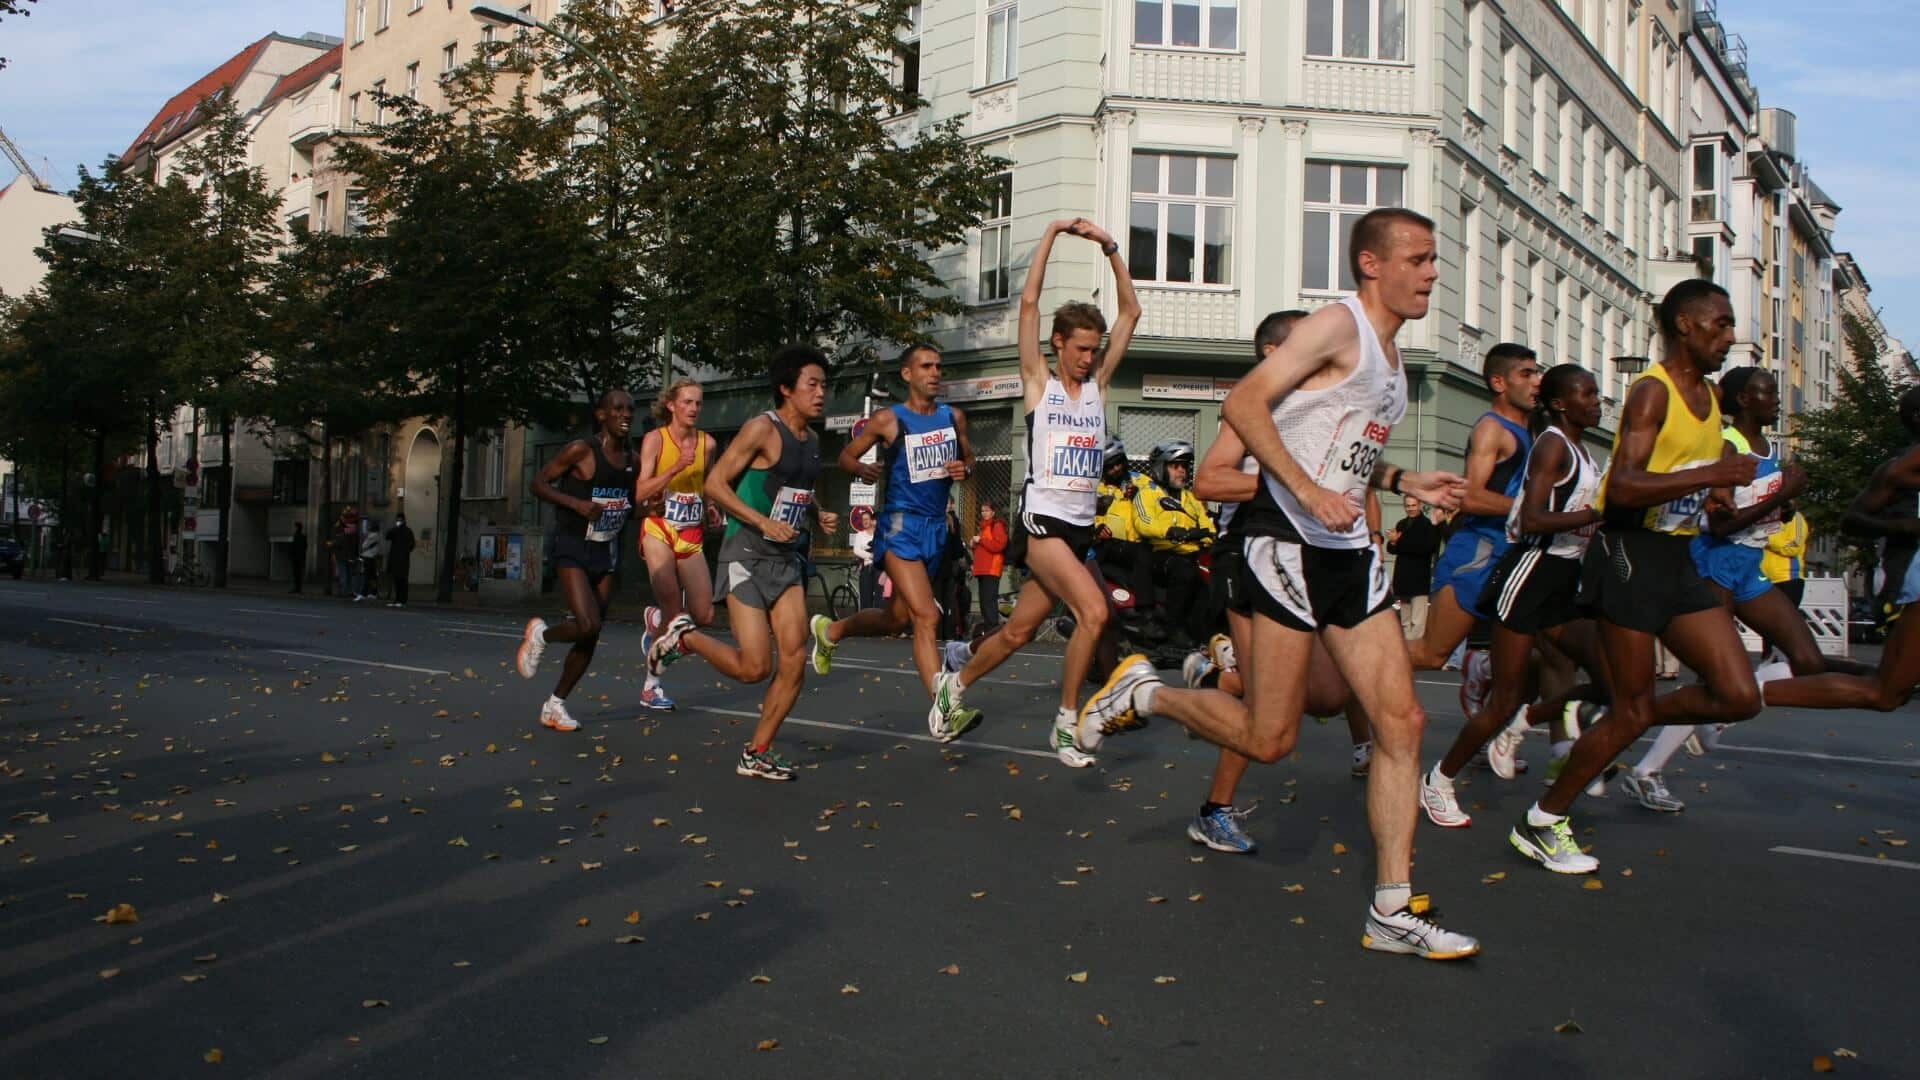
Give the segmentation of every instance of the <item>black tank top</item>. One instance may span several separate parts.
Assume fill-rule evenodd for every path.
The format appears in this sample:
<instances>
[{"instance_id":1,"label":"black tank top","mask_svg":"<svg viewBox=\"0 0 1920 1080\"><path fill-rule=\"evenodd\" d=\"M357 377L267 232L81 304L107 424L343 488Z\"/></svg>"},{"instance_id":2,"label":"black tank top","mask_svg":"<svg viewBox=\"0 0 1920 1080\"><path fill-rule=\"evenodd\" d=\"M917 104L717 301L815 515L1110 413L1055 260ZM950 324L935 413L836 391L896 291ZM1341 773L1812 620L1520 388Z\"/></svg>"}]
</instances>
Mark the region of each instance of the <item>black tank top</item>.
<instances>
[{"instance_id":1,"label":"black tank top","mask_svg":"<svg viewBox=\"0 0 1920 1080\"><path fill-rule=\"evenodd\" d=\"M631 511L631 499L635 482L636 464L630 450L626 467L615 465L602 451L600 438L587 440L595 463L592 481L581 480L571 468L561 478L557 486L560 491L572 497L589 500L595 505L596 513L591 521L565 506L556 506L556 529L560 534L578 537L588 541L610 543L617 538Z\"/></svg>"}]
</instances>

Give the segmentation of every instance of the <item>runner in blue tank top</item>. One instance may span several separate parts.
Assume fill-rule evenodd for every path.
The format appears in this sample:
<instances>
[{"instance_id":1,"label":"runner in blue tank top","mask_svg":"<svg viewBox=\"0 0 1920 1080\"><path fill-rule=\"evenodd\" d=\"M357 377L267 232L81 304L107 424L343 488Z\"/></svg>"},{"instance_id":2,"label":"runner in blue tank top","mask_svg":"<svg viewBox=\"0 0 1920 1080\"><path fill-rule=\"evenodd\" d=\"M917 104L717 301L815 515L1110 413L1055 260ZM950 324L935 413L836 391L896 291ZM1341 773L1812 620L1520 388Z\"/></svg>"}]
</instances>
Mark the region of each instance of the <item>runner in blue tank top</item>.
<instances>
[{"instance_id":1,"label":"runner in blue tank top","mask_svg":"<svg viewBox=\"0 0 1920 1080\"><path fill-rule=\"evenodd\" d=\"M873 554L893 583L893 597L886 606L864 610L835 622L820 614L812 618L812 662L817 673L828 675L836 646L847 637L891 636L912 625L914 662L930 695L940 667L938 640L939 611L932 584L947 541L947 509L953 481L969 478L974 463L964 413L936 400L942 389L941 354L929 345L910 346L900 357L900 373L908 388L908 401L876 410L839 456L839 468L869 483L885 480L880 518L876 527ZM931 732L945 742L957 737L979 720L977 710L958 710ZM885 444L884 464L862 462L861 458L877 444Z\"/></svg>"}]
</instances>

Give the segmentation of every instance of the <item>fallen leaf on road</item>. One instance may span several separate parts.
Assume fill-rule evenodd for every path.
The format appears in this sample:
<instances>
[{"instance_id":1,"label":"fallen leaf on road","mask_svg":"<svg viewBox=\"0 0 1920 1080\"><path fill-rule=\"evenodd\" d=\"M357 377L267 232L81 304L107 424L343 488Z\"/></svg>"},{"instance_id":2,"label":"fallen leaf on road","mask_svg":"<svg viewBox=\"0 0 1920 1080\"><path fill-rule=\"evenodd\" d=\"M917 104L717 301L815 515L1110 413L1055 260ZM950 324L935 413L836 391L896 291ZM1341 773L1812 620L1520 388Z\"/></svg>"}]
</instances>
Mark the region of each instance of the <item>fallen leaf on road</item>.
<instances>
[{"instance_id":1,"label":"fallen leaf on road","mask_svg":"<svg viewBox=\"0 0 1920 1080\"><path fill-rule=\"evenodd\" d=\"M1306 920L1304 916L1294 916L1290 921L1295 925L1306 925Z\"/></svg>"},{"instance_id":2,"label":"fallen leaf on road","mask_svg":"<svg viewBox=\"0 0 1920 1080\"><path fill-rule=\"evenodd\" d=\"M636 924L640 922L642 917L639 911L635 909L626 914L623 918L623 921L628 924Z\"/></svg>"},{"instance_id":3,"label":"fallen leaf on road","mask_svg":"<svg viewBox=\"0 0 1920 1080\"><path fill-rule=\"evenodd\" d=\"M224 1058L223 1052L218 1048L211 1048L203 1054L203 1059L206 1063L213 1064L219 1064L223 1062Z\"/></svg>"},{"instance_id":4,"label":"fallen leaf on road","mask_svg":"<svg viewBox=\"0 0 1920 1080\"><path fill-rule=\"evenodd\" d=\"M626 945L643 943L646 939L642 936L634 935L623 935L614 939L614 943L620 945Z\"/></svg>"},{"instance_id":5,"label":"fallen leaf on road","mask_svg":"<svg viewBox=\"0 0 1920 1080\"><path fill-rule=\"evenodd\" d=\"M371 999L364 999L361 1003L362 1009L385 1008L390 1006L390 1002L385 999L369 998Z\"/></svg>"},{"instance_id":6,"label":"fallen leaf on road","mask_svg":"<svg viewBox=\"0 0 1920 1080\"><path fill-rule=\"evenodd\" d=\"M1588 891L1600 891L1604 889L1604 882L1596 878L1590 878L1583 882L1582 888Z\"/></svg>"},{"instance_id":7,"label":"fallen leaf on road","mask_svg":"<svg viewBox=\"0 0 1920 1080\"><path fill-rule=\"evenodd\" d=\"M1285 886L1284 891L1291 894L1296 894L1304 892L1305 888L1304 884L1294 883Z\"/></svg>"},{"instance_id":8,"label":"fallen leaf on road","mask_svg":"<svg viewBox=\"0 0 1920 1080\"><path fill-rule=\"evenodd\" d=\"M952 976L956 976L960 973L960 969L957 964L951 963L945 967L938 969L937 973Z\"/></svg>"},{"instance_id":9,"label":"fallen leaf on road","mask_svg":"<svg viewBox=\"0 0 1920 1080\"><path fill-rule=\"evenodd\" d=\"M750 977L750 983L759 984L766 984L772 981L771 977L764 974L756 974Z\"/></svg>"},{"instance_id":10,"label":"fallen leaf on road","mask_svg":"<svg viewBox=\"0 0 1920 1080\"><path fill-rule=\"evenodd\" d=\"M1811 1065L1812 1071L1819 1073L1829 1073L1835 1071L1835 1065L1832 1059L1825 1055L1820 1055L1813 1058Z\"/></svg>"},{"instance_id":11,"label":"fallen leaf on road","mask_svg":"<svg viewBox=\"0 0 1920 1080\"><path fill-rule=\"evenodd\" d=\"M1088 980L1088 972L1081 971L1067 975L1065 980L1077 984L1085 984Z\"/></svg>"},{"instance_id":12,"label":"fallen leaf on road","mask_svg":"<svg viewBox=\"0 0 1920 1080\"><path fill-rule=\"evenodd\" d=\"M197 955L192 958L195 963L212 963L218 960L218 953L209 953L207 954Z\"/></svg>"},{"instance_id":13,"label":"fallen leaf on road","mask_svg":"<svg viewBox=\"0 0 1920 1080\"><path fill-rule=\"evenodd\" d=\"M1008 819L1016 821L1023 820L1023 815L1021 810L1017 806L1009 811L1007 815Z\"/></svg>"},{"instance_id":14,"label":"fallen leaf on road","mask_svg":"<svg viewBox=\"0 0 1920 1080\"><path fill-rule=\"evenodd\" d=\"M974 900L982 899L988 895L987 891L982 890L969 892L970 898Z\"/></svg>"},{"instance_id":15,"label":"fallen leaf on road","mask_svg":"<svg viewBox=\"0 0 1920 1080\"><path fill-rule=\"evenodd\" d=\"M850 983L842 986L840 990L841 994L847 996L857 996L860 992L858 986Z\"/></svg>"},{"instance_id":16,"label":"fallen leaf on road","mask_svg":"<svg viewBox=\"0 0 1920 1080\"><path fill-rule=\"evenodd\" d=\"M1153 982L1157 985L1165 985L1177 982L1177 977L1168 975L1158 975L1153 978Z\"/></svg>"},{"instance_id":17,"label":"fallen leaf on road","mask_svg":"<svg viewBox=\"0 0 1920 1080\"><path fill-rule=\"evenodd\" d=\"M1187 898L1189 902L1201 902L1204 898L1204 892L1196 892L1189 895Z\"/></svg>"},{"instance_id":18,"label":"fallen leaf on road","mask_svg":"<svg viewBox=\"0 0 1920 1080\"><path fill-rule=\"evenodd\" d=\"M590 925L590 918L586 917L579 917L576 921L576 925L583 928Z\"/></svg>"},{"instance_id":19,"label":"fallen leaf on road","mask_svg":"<svg viewBox=\"0 0 1920 1080\"><path fill-rule=\"evenodd\" d=\"M1148 895L1147 902L1151 904L1156 904L1165 903L1167 898L1165 896L1157 895Z\"/></svg>"},{"instance_id":20,"label":"fallen leaf on road","mask_svg":"<svg viewBox=\"0 0 1920 1080\"><path fill-rule=\"evenodd\" d=\"M609 1037L605 1035L597 1035L587 1038L587 1044L597 1046L604 1045L609 1041Z\"/></svg>"},{"instance_id":21,"label":"fallen leaf on road","mask_svg":"<svg viewBox=\"0 0 1920 1080\"><path fill-rule=\"evenodd\" d=\"M670 819L663 817L654 817L652 820L652 827L666 827L671 825Z\"/></svg>"},{"instance_id":22,"label":"fallen leaf on road","mask_svg":"<svg viewBox=\"0 0 1920 1080\"><path fill-rule=\"evenodd\" d=\"M1343 855L1348 853L1348 849L1344 843L1336 842L1332 846L1332 854L1337 855Z\"/></svg>"},{"instance_id":23,"label":"fallen leaf on road","mask_svg":"<svg viewBox=\"0 0 1920 1080\"><path fill-rule=\"evenodd\" d=\"M1102 1026L1103 1028L1110 1027L1110 1023L1104 1014L1097 1013L1095 1017L1096 1022Z\"/></svg>"},{"instance_id":24,"label":"fallen leaf on road","mask_svg":"<svg viewBox=\"0 0 1920 1080\"><path fill-rule=\"evenodd\" d=\"M227 902L231 899L229 896L223 893L215 892L212 897L212 902L217 904Z\"/></svg>"},{"instance_id":25,"label":"fallen leaf on road","mask_svg":"<svg viewBox=\"0 0 1920 1080\"><path fill-rule=\"evenodd\" d=\"M110 979L120 974L120 969L114 968L107 968L99 971L99 977L103 979Z\"/></svg>"},{"instance_id":26,"label":"fallen leaf on road","mask_svg":"<svg viewBox=\"0 0 1920 1080\"><path fill-rule=\"evenodd\" d=\"M755 1047L757 1051L774 1051L778 1049L780 1044L778 1039L769 1038L761 1040L757 1043Z\"/></svg>"},{"instance_id":27,"label":"fallen leaf on road","mask_svg":"<svg viewBox=\"0 0 1920 1080\"><path fill-rule=\"evenodd\" d=\"M462 836L457 836L448 842L448 846L466 847L470 846L468 841Z\"/></svg>"},{"instance_id":28,"label":"fallen leaf on road","mask_svg":"<svg viewBox=\"0 0 1920 1080\"><path fill-rule=\"evenodd\" d=\"M1578 1034L1583 1033L1583 1029L1579 1023L1570 1018L1555 1026L1554 1032L1562 1034Z\"/></svg>"},{"instance_id":29,"label":"fallen leaf on road","mask_svg":"<svg viewBox=\"0 0 1920 1080\"><path fill-rule=\"evenodd\" d=\"M581 862L580 866L583 871L593 871L603 869L603 862Z\"/></svg>"},{"instance_id":30,"label":"fallen leaf on road","mask_svg":"<svg viewBox=\"0 0 1920 1080\"><path fill-rule=\"evenodd\" d=\"M104 920L107 925L113 925L137 923L139 919L136 908L132 904L120 903L109 909L105 916Z\"/></svg>"},{"instance_id":31,"label":"fallen leaf on road","mask_svg":"<svg viewBox=\"0 0 1920 1080\"><path fill-rule=\"evenodd\" d=\"M187 983L194 983L205 980L206 976L202 974L187 974L180 976L181 981Z\"/></svg>"}]
</instances>

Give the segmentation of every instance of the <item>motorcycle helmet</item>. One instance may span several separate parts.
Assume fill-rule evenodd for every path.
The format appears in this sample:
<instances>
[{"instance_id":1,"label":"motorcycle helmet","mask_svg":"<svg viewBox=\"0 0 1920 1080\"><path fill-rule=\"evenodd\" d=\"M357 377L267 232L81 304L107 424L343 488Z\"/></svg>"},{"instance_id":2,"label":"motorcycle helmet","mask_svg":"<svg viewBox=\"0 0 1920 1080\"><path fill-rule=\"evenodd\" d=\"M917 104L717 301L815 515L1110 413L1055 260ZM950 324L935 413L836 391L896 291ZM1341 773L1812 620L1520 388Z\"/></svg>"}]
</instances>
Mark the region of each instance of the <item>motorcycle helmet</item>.
<instances>
[{"instance_id":1,"label":"motorcycle helmet","mask_svg":"<svg viewBox=\"0 0 1920 1080\"><path fill-rule=\"evenodd\" d=\"M1191 483L1195 460L1195 451L1192 444L1184 441L1170 440L1156 445L1151 452L1148 462L1148 471L1155 482L1165 489L1174 490L1168 479L1168 466L1177 463L1185 465L1188 471L1187 483Z\"/></svg>"},{"instance_id":2,"label":"motorcycle helmet","mask_svg":"<svg viewBox=\"0 0 1920 1080\"><path fill-rule=\"evenodd\" d=\"M1103 467L1111 465L1117 461L1127 459L1125 447L1120 439L1110 435L1106 440L1103 453Z\"/></svg>"}]
</instances>

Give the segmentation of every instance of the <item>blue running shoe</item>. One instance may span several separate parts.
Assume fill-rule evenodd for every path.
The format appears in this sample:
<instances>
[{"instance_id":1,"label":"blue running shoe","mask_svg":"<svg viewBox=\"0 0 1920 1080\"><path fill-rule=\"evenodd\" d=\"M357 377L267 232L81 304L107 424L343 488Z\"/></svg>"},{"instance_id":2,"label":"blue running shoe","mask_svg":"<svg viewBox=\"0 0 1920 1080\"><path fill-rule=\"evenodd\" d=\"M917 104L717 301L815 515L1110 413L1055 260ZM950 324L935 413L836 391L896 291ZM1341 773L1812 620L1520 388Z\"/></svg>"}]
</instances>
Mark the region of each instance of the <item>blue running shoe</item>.
<instances>
[{"instance_id":1,"label":"blue running shoe","mask_svg":"<svg viewBox=\"0 0 1920 1080\"><path fill-rule=\"evenodd\" d=\"M1227 853L1250 854L1255 852L1257 845L1244 828L1244 821L1251 811L1242 811L1230 806L1217 808L1206 814L1197 815L1190 824L1187 831L1189 838L1214 850Z\"/></svg>"},{"instance_id":2,"label":"blue running shoe","mask_svg":"<svg viewBox=\"0 0 1920 1080\"><path fill-rule=\"evenodd\" d=\"M640 696L640 704L646 708L658 711L673 711L676 707L675 703L665 691L663 686L656 685L644 688Z\"/></svg>"}]
</instances>

